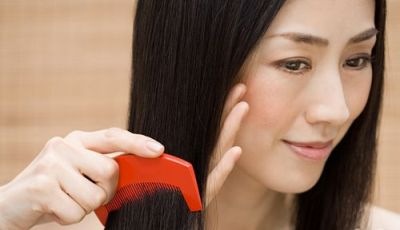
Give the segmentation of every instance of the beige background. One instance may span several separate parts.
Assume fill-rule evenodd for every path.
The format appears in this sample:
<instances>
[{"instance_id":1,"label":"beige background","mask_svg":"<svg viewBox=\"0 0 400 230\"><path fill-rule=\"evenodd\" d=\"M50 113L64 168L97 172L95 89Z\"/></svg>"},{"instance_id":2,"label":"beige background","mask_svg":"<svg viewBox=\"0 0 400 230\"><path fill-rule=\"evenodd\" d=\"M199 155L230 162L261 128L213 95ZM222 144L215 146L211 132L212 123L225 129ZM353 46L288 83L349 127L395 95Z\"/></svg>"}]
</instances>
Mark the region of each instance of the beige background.
<instances>
[{"instance_id":1,"label":"beige background","mask_svg":"<svg viewBox=\"0 0 400 230\"><path fill-rule=\"evenodd\" d=\"M52 136L63 136L74 129L93 130L114 126L125 127L127 114L133 10L133 1L123 0L116 1L96 0L0 0L0 184L4 184L11 179L28 164ZM376 188L375 203L388 209L400 212L400 156L397 145L400 141L400 78L400 33L400 0L389 0L387 78L383 119L380 133L379 162Z\"/></svg>"}]
</instances>

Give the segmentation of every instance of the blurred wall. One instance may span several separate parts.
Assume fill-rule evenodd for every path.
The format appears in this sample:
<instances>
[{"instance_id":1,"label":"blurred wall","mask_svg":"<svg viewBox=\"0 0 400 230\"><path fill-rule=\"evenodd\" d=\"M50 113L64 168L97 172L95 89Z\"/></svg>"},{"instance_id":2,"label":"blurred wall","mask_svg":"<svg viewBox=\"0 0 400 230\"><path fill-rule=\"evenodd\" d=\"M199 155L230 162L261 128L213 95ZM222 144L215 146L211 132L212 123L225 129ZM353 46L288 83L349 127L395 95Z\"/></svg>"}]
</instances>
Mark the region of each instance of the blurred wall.
<instances>
[{"instance_id":1,"label":"blurred wall","mask_svg":"<svg viewBox=\"0 0 400 230\"><path fill-rule=\"evenodd\" d=\"M88 130L102 129L113 126L126 127L128 100L132 26L134 5L132 0L107 1L103 0L42 0L38 1L20 0L0 0L0 184L6 183L25 167L40 151L48 139L54 136L63 136L75 129ZM379 160L376 189L375 203L389 209L400 212L400 156L397 145L400 141L400 81L399 77L400 67L400 0L389 0L387 77L383 118L380 134Z\"/></svg>"}]
</instances>

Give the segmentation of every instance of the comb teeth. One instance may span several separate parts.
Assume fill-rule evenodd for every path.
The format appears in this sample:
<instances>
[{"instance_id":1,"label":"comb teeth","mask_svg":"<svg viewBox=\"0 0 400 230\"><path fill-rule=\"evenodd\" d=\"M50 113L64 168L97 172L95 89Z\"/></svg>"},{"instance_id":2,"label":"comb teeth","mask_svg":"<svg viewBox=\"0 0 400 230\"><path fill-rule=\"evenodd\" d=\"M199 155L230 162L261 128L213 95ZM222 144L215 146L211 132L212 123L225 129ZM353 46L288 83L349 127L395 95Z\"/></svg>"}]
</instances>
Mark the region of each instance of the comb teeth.
<instances>
[{"instance_id":1,"label":"comb teeth","mask_svg":"<svg viewBox=\"0 0 400 230\"><path fill-rule=\"evenodd\" d=\"M177 192L183 197L187 206L191 212L202 211L202 204L193 168L191 164L177 157L164 153L160 157L150 159L132 155L121 155L115 158L119 166L120 171L116 196L107 204L101 206L94 211L102 224L106 224L109 213L123 207L127 202L136 200L140 202L146 199L151 194L157 196L159 191L165 191L174 193Z\"/></svg>"},{"instance_id":2,"label":"comb teeth","mask_svg":"<svg viewBox=\"0 0 400 230\"><path fill-rule=\"evenodd\" d=\"M179 188L169 184L159 183L145 182L147 183L142 183L132 184L125 186L119 189L116 193L114 197L105 207L109 213L110 212L119 209L125 204L129 202L132 202L143 199L146 196L150 196L158 191L163 190L167 190L172 191L181 192Z\"/></svg>"}]
</instances>

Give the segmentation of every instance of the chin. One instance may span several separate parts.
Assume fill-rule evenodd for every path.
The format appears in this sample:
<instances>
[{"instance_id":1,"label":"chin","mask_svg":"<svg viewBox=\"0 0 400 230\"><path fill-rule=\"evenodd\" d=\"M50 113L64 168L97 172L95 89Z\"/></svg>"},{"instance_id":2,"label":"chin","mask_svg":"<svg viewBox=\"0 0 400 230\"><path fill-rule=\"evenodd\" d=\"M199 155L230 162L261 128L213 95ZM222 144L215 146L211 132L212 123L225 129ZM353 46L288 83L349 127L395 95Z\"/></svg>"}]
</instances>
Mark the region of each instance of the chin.
<instances>
[{"instance_id":1,"label":"chin","mask_svg":"<svg viewBox=\"0 0 400 230\"><path fill-rule=\"evenodd\" d=\"M292 173L288 172L281 177L277 180L276 179L272 181L269 180L268 182L264 183L269 189L284 193L294 194L301 193L305 192L311 189L318 181L320 177L321 173L313 174L308 174L292 172Z\"/></svg>"}]
</instances>

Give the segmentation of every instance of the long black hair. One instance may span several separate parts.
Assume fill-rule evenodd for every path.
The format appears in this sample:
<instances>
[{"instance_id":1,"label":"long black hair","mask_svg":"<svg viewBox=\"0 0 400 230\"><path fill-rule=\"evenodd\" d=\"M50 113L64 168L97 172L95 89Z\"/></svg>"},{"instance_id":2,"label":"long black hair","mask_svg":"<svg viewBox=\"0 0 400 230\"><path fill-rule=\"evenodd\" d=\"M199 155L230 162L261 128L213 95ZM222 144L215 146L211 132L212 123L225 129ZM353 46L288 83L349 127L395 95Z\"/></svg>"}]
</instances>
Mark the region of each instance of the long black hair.
<instances>
[{"instance_id":1,"label":"long black hair","mask_svg":"<svg viewBox=\"0 0 400 230\"><path fill-rule=\"evenodd\" d=\"M238 80L239 71L264 34L285 1L281 0L138 0L133 35L132 79L128 130L132 132L147 135L165 144L166 151L192 163L195 170L199 188L203 201L210 159L220 131L220 123L223 107L229 91ZM363 208L369 197L375 164L376 127L378 122L383 80L385 15L385 0L376 0L376 27L380 31L373 53L375 60L373 64L373 81L369 100L362 114L354 123L327 163L321 179L311 190L298 196L297 208L294 214L297 229L351 229L357 225L363 212ZM107 225L108 229L204 229L204 213L190 213L178 191L161 191L138 202L127 204L120 210L111 214Z\"/></svg>"}]
</instances>

